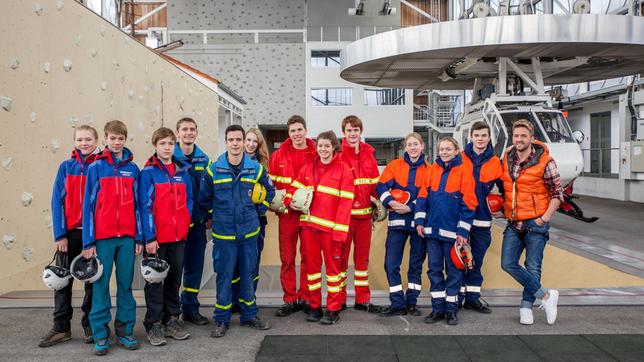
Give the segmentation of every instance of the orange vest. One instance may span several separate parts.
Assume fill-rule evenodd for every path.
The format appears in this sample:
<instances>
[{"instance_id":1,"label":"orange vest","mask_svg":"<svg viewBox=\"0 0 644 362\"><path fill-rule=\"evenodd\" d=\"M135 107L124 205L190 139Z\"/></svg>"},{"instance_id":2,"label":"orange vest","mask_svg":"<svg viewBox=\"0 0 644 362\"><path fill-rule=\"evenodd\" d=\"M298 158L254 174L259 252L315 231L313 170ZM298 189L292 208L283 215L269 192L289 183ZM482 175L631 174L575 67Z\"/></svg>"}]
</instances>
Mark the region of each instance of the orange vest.
<instances>
[{"instance_id":1,"label":"orange vest","mask_svg":"<svg viewBox=\"0 0 644 362\"><path fill-rule=\"evenodd\" d=\"M502 179L505 192L505 200L504 209L506 218L510 220L519 221L537 218L543 215L547 209L550 201L550 196L543 177L546 166L552 159L546 145L538 141L533 141L532 145L535 149L535 155L527 166L519 174L516 180L513 180L511 176L511 170L516 154L511 152L512 148L506 151L503 157L503 174Z\"/></svg>"}]
</instances>

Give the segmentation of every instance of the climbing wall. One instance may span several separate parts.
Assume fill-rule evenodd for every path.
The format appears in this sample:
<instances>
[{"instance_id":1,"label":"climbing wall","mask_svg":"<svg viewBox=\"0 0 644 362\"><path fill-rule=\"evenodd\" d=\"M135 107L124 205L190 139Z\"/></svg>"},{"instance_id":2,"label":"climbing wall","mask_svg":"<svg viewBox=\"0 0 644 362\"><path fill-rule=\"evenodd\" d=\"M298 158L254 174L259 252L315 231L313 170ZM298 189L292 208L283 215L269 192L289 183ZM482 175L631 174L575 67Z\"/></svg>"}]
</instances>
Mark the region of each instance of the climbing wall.
<instances>
[{"instance_id":1,"label":"climbing wall","mask_svg":"<svg viewBox=\"0 0 644 362\"><path fill-rule=\"evenodd\" d=\"M78 125L89 124L98 129L101 136L104 124L110 119L119 119L127 123L129 129L128 146L135 153L135 160L140 167L153 152L149 139L153 131L162 125L173 127L181 116L191 116L199 122L200 144L211 155L217 148L218 96L209 89L73 0L4 1L0 17L0 177L0 232L3 243L0 248L0 294L14 290L44 289L40 279L43 266L51 260L53 253L50 202L52 185L58 165L69 156L73 146L73 130Z\"/></svg>"}]
</instances>

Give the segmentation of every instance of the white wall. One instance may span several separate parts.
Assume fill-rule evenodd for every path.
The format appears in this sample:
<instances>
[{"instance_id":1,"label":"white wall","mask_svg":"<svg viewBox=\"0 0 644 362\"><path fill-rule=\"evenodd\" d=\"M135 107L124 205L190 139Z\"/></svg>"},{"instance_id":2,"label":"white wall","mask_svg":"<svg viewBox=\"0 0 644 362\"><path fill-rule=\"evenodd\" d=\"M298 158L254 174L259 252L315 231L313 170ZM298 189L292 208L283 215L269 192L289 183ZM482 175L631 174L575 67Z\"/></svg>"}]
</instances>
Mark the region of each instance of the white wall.
<instances>
[{"instance_id":1,"label":"white wall","mask_svg":"<svg viewBox=\"0 0 644 362\"><path fill-rule=\"evenodd\" d=\"M323 68L311 67L311 50L342 50L348 44L344 42L306 42L306 117L309 134L313 136L327 130L332 130L341 136L341 121L346 115L354 114L363 120L365 130L363 134L364 138L401 138L413 131L413 93L410 89L406 91L404 106L364 106L364 86L345 81L340 76L340 68ZM311 88L327 88L352 88L352 106L312 106L311 97Z\"/></svg>"}]
</instances>

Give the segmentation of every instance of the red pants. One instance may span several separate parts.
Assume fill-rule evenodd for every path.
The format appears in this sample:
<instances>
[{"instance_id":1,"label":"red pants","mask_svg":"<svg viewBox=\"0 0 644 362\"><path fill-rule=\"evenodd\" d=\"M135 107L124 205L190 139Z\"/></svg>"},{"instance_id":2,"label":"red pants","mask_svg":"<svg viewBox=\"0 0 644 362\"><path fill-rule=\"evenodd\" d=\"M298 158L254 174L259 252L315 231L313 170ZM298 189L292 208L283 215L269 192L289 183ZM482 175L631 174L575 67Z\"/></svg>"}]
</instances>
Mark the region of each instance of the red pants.
<instances>
[{"instance_id":1,"label":"red pants","mask_svg":"<svg viewBox=\"0 0 644 362\"><path fill-rule=\"evenodd\" d=\"M291 214L279 216L279 247L281 263L280 279L284 294L283 299L285 303L293 302L299 299L308 301L306 287L307 283L306 274L306 270L305 253L302 242L300 242L300 254L301 258L300 265L300 286L298 291L296 281L295 261L297 252L297 244L300 231L299 224L299 219L300 213L293 212Z\"/></svg>"},{"instance_id":2,"label":"red pants","mask_svg":"<svg viewBox=\"0 0 644 362\"><path fill-rule=\"evenodd\" d=\"M342 303L346 303L346 296L347 274L351 244L353 240L354 246L354 252L353 256L355 269L354 279L355 293L355 303L365 303L370 301L370 290L368 282L368 269L370 250L372 228L371 227L371 218L360 219L352 217L347 239L342 252L342 264L341 269L343 278Z\"/></svg>"},{"instance_id":3,"label":"red pants","mask_svg":"<svg viewBox=\"0 0 644 362\"><path fill-rule=\"evenodd\" d=\"M320 308L322 304L321 288L322 282L321 267L323 254L326 274L327 296L327 310L332 311L340 311L342 303L341 297L342 285L342 278L340 269L341 265L341 254L344 243L333 241L331 233L314 230L305 227L302 231L302 237L306 255L307 255L307 276L309 302L311 308Z\"/></svg>"}]
</instances>

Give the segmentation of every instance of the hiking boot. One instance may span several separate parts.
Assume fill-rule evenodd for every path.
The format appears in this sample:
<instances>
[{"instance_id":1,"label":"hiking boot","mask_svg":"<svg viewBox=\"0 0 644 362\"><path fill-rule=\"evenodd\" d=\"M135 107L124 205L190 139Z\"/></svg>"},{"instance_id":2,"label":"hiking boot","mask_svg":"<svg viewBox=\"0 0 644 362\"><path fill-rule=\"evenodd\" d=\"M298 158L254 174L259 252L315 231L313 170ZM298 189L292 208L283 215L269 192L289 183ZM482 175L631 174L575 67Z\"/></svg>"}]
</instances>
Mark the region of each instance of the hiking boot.
<instances>
[{"instance_id":1,"label":"hiking boot","mask_svg":"<svg viewBox=\"0 0 644 362\"><path fill-rule=\"evenodd\" d=\"M52 328L46 335L42 337L38 345L39 347L44 348L48 347L67 341L71 339L71 331L63 332L58 332Z\"/></svg>"},{"instance_id":2,"label":"hiking boot","mask_svg":"<svg viewBox=\"0 0 644 362\"><path fill-rule=\"evenodd\" d=\"M84 343L86 344L90 344L94 343L93 337L93 333L91 329L91 326L87 325L89 326L83 326L84 334Z\"/></svg>"},{"instance_id":3,"label":"hiking boot","mask_svg":"<svg viewBox=\"0 0 644 362\"><path fill-rule=\"evenodd\" d=\"M155 322L152 326L148 332L148 340L152 346L162 346L166 344L167 344L164 333L163 328L163 327L160 322Z\"/></svg>"},{"instance_id":4,"label":"hiking boot","mask_svg":"<svg viewBox=\"0 0 644 362\"><path fill-rule=\"evenodd\" d=\"M209 321L208 319L197 312L197 313L190 315L183 314L182 317L183 321L189 322L200 326L206 325L210 322Z\"/></svg>"},{"instance_id":5,"label":"hiking boot","mask_svg":"<svg viewBox=\"0 0 644 362\"><path fill-rule=\"evenodd\" d=\"M292 314L301 310L302 310L302 308L301 304L296 301L292 302L289 302L285 304L276 311L276 316L281 317L286 317Z\"/></svg>"},{"instance_id":6,"label":"hiking boot","mask_svg":"<svg viewBox=\"0 0 644 362\"><path fill-rule=\"evenodd\" d=\"M415 305L408 305L407 308L407 312L409 315L416 316L421 316L422 314L421 310Z\"/></svg>"},{"instance_id":7,"label":"hiking boot","mask_svg":"<svg viewBox=\"0 0 644 362\"><path fill-rule=\"evenodd\" d=\"M140 348L140 345L137 339L132 335L122 336L118 336L117 334L116 339L116 343L124 348L128 350L136 350Z\"/></svg>"},{"instance_id":8,"label":"hiking boot","mask_svg":"<svg viewBox=\"0 0 644 362\"><path fill-rule=\"evenodd\" d=\"M493 312L492 311L487 304L488 303L484 303L479 299L478 299L474 301L466 300L464 303L463 308L467 310L472 310L481 313L485 314L489 314Z\"/></svg>"},{"instance_id":9,"label":"hiking boot","mask_svg":"<svg viewBox=\"0 0 644 362\"><path fill-rule=\"evenodd\" d=\"M234 303L231 308L231 313L234 314L238 313L237 314L241 312L241 306L239 304L235 303Z\"/></svg>"},{"instance_id":10,"label":"hiking boot","mask_svg":"<svg viewBox=\"0 0 644 362\"><path fill-rule=\"evenodd\" d=\"M308 315L310 313L311 309L309 304L308 301L307 301L300 299L296 302L300 305L300 308L304 313Z\"/></svg>"},{"instance_id":11,"label":"hiking boot","mask_svg":"<svg viewBox=\"0 0 644 362\"><path fill-rule=\"evenodd\" d=\"M184 340L190 337L190 334L185 330L181 321L179 321L177 316L171 316L167 322L165 326L165 331L164 333L166 337L170 337L177 340Z\"/></svg>"},{"instance_id":12,"label":"hiking boot","mask_svg":"<svg viewBox=\"0 0 644 362\"><path fill-rule=\"evenodd\" d=\"M376 314L381 312L383 308L379 306L373 304L369 302L364 302L366 303L357 303L354 305L354 309L360 311L364 311L370 313L376 313Z\"/></svg>"},{"instance_id":13,"label":"hiking boot","mask_svg":"<svg viewBox=\"0 0 644 362\"><path fill-rule=\"evenodd\" d=\"M262 321L259 317L255 317L255 319L249 321L245 321L241 322L241 326L249 327L258 330L268 330L270 327L268 323L269 322Z\"/></svg>"},{"instance_id":14,"label":"hiking boot","mask_svg":"<svg viewBox=\"0 0 644 362\"><path fill-rule=\"evenodd\" d=\"M380 315L385 317L389 317L407 315L407 309L405 308L392 308L390 305L389 307L385 307L381 309Z\"/></svg>"},{"instance_id":15,"label":"hiking boot","mask_svg":"<svg viewBox=\"0 0 644 362\"><path fill-rule=\"evenodd\" d=\"M548 290L548 299L543 300L539 308L540 310L544 310L546 315L548 325L553 325L557 318L557 305L559 296L559 292L556 290Z\"/></svg>"},{"instance_id":16,"label":"hiking boot","mask_svg":"<svg viewBox=\"0 0 644 362\"><path fill-rule=\"evenodd\" d=\"M319 322L323 315L323 313L322 308L312 308L310 313L306 319L309 322Z\"/></svg>"},{"instance_id":17,"label":"hiking boot","mask_svg":"<svg viewBox=\"0 0 644 362\"><path fill-rule=\"evenodd\" d=\"M446 324L449 325L456 325L460 322L458 320L457 313L455 312L447 312L446 315Z\"/></svg>"},{"instance_id":18,"label":"hiking boot","mask_svg":"<svg viewBox=\"0 0 644 362\"><path fill-rule=\"evenodd\" d=\"M106 337L105 339L102 339L95 341L93 351L94 355L101 356L106 355L109 351L110 343L109 345L109 341Z\"/></svg>"},{"instance_id":19,"label":"hiking boot","mask_svg":"<svg viewBox=\"0 0 644 362\"><path fill-rule=\"evenodd\" d=\"M323 317L320 319L320 323L324 325L330 325L334 324L338 322L340 318L340 311L331 311L327 310Z\"/></svg>"},{"instance_id":20,"label":"hiking boot","mask_svg":"<svg viewBox=\"0 0 644 362\"><path fill-rule=\"evenodd\" d=\"M429 315L425 317L424 322L428 324L432 324L436 323L441 320L445 319L445 313L441 312L434 312L432 311Z\"/></svg>"},{"instance_id":21,"label":"hiking boot","mask_svg":"<svg viewBox=\"0 0 644 362\"><path fill-rule=\"evenodd\" d=\"M211 337L218 338L225 336L226 332L228 329L228 324L221 322L215 321L215 328L211 333Z\"/></svg>"}]
</instances>

